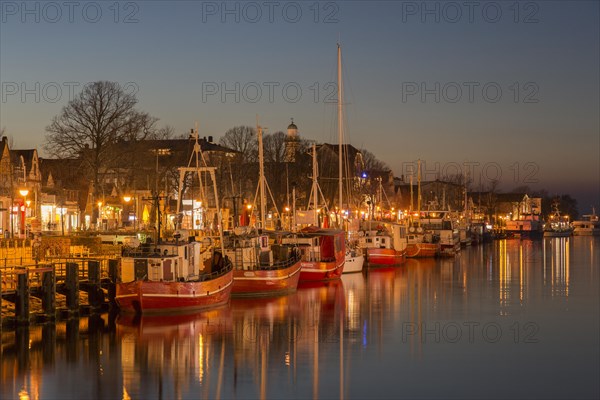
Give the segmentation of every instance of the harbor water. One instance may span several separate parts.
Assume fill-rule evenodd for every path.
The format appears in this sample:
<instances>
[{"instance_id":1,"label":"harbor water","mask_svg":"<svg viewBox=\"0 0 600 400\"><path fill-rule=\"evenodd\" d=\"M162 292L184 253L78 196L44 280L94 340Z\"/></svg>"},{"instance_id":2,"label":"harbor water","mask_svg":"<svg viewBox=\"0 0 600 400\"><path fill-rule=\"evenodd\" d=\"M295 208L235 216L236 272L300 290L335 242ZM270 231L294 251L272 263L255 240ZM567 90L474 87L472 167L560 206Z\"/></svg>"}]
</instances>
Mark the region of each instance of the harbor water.
<instances>
[{"instance_id":1,"label":"harbor water","mask_svg":"<svg viewBox=\"0 0 600 400\"><path fill-rule=\"evenodd\" d=\"M341 280L300 286L296 293L283 297L254 299L233 299L228 306L200 314L134 318L110 314L2 331L0 399L152 399L357 398L600 398L600 351L600 237L571 237L534 240L507 239L465 248L454 258L409 259L399 268L366 269L362 273L344 274Z\"/></svg>"}]
</instances>

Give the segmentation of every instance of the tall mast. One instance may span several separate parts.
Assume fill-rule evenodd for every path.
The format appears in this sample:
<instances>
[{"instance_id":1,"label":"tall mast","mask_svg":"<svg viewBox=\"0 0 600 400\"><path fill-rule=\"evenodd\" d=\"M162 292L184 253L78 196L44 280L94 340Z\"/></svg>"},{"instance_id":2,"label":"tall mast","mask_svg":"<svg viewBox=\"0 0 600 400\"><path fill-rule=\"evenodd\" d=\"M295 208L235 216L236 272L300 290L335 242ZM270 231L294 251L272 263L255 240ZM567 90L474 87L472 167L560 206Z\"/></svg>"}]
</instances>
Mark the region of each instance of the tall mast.
<instances>
[{"instance_id":1,"label":"tall mast","mask_svg":"<svg viewBox=\"0 0 600 400\"><path fill-rule=\"evenodd\" d=\"M342 89L343 84L342 81L341 58L341 47L338 42L337 61L337 71L338 89L337 93L338 99L338 142L339 140L338 149L339 155L338 159L339 163L339 180L338 184L339 188L339 213L341 213L343 209L343 180L342 176L343 170L343 159L342 154L343 144L342 146L343 138L343 130L342 107L343 92Z\"/></svg>"},{"instance_id":2,"label":"tall mast","mask_svg":"<svg viewBox=\"0 0 600 400\"><path fill-rule=\"evenodd\" d=\"M313 164L312 183L312 190L314 202L313 204L314 220L315 226L318 226L318 214L317 210L318 206L318 183L317 179L318 169L316 154L316 144L312 143L312 160Z\"/></svg>"},{"instance_id":3,"label":"tall mast","mask_svg":"<svg viewBox=\"0 0 600 400\"><path fill-rule=\"evenodd\" d=\"M257 121L257 135L258 139L259 161L259 176L260 198L261 227L264 229L266 226L265 222L266 206L265 182L264 169L264 157L263 152L262 131L262 127L258 123L258 118Z\"/></svg>"},{"instance_id":4,"label":"tall mast","mask_svg":"<svg viewBox=\"0 0 600 400\"><path fill-rule=\"evenodd\" d=\"M417 196L418 197L417 202L417 210L419 215L418 216L418 223L420 227L420 222L421 202L421 161L419 158L418 162L417 181L418 181Z\"/></svg>"},{"instance_id":5,"label":"tall mast","mask_svg":"<svg viewBox=\"0 0 600 400\"><path fill-rule=\"evenodd\" d=\"M410 180L410 211L412 217L413 210L413 206L414 202L413 197L413 175L411 171Z\"/></svg>"}]
</instances>

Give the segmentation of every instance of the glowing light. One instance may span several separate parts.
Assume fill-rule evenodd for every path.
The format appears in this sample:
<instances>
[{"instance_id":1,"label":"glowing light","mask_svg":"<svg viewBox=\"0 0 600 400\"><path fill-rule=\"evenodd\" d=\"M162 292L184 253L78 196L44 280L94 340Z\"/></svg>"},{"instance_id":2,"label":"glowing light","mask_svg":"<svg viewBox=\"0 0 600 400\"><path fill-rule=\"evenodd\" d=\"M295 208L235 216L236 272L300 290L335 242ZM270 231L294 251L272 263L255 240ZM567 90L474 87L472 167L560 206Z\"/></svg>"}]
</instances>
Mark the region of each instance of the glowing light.
<instances>
[{"instance_id":1,"label":"glowing light","mask_svg":"<svg viewBox=\"0 0 600 400\"><path fill-rule=\"evenodd\" d=\"M28 195L29 191L28 189L24 188L22 189L20 189L19 192L20 193L22 197L26 197Z\"/></svg>"}]
</instances>

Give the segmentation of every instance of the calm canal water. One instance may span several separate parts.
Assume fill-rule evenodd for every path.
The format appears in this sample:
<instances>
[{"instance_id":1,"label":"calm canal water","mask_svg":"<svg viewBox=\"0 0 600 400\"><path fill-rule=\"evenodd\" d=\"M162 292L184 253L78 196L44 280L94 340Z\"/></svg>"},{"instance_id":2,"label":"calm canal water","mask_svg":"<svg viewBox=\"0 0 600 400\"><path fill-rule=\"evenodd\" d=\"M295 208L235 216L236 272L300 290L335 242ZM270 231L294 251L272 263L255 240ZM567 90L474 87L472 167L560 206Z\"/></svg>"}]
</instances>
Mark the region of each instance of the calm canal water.
<instances>
[{"instance_id":1,"label":"calm canal water","mask_svg":"<svg viewBox=\"0 0 600 400\"><path fill-rule=\"evenodd\" d=\"M301 287L297 293L285 297L257 300L233 300L226 308L192 316L132 319L108 316L2 333L0 398L63 399L319 398L600 398L599 302L600 238L576 237L533 241L505 240L465 249L454 259L409 260L403 267L392 269L371 269L361 274L344 275L341 281Z\"/></svg>"}]
</instances>

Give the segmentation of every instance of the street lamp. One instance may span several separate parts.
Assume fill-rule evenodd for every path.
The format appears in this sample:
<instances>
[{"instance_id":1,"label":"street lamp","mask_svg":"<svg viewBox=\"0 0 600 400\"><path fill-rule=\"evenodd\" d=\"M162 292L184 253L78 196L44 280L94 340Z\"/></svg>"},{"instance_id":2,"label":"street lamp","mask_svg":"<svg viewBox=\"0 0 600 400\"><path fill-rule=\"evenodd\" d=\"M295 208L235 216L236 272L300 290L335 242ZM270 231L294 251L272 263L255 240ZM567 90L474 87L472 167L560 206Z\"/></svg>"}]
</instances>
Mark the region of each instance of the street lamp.
<instances>
[{"instance_id":1,"label":"street lamp","mask_svg":"<svg viewBox=\"0 0 600 400\"><path fill-rule=\"evenodd\" d=\"M134 195L133 199L134 199L134 229L137 233L137 199ZM129 203L132 199L132 197L128 195L127 195L123 197L123 200L127 203Z\"/></svg>"},{"instance_id":2,"label":"street lamp","mask_svg":"<svg viewBox=\"0 0 600 400\"><path fill-rule=\"evenodd\" d=\"M28 188L23 188L19 190L20 195L23 197L23 202L21 208L21 233L25 235L26 232L25 227L26 207L25 205L27 200L26 199L29 192Z\"/></svg>"},{"instance_id":3,"label":"street lamp","mask_svg":"<svg viewBox=\"0 0 600 400\"><path fill-rule=\"evenodd\" d=\"M97 227L99 230L102 225L102 207L103 203L102 201L98 201L97 203L98 207L98 216Z\"/></svg>"}]
</instances>

